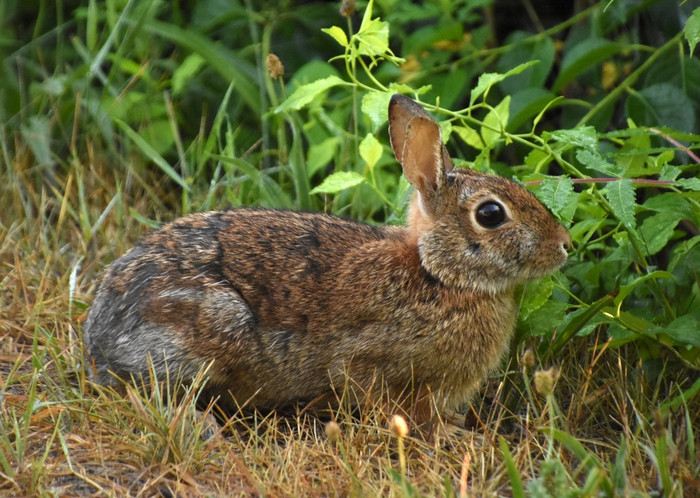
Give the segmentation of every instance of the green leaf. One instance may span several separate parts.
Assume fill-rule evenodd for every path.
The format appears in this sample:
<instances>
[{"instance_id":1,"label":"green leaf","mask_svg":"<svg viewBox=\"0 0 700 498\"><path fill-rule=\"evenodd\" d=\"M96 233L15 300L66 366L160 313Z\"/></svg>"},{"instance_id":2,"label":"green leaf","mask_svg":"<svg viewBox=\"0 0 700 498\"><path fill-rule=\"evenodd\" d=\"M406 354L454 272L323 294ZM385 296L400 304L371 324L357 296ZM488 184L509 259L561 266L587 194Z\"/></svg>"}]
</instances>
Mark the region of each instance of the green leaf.
<instances>
[{"instance_id":1,"label":"green leaf","mask_svg":"<svg viewBox=\"0 0 700 498\"><path fill-rule=\"evenodd\" d=\"M588 148L590 149L579 149L576 154L578 161L589 168L607 175L620 178L623 172L620 167L615 164L611 163L604 159L600 153L595 150Z\"/></svg>"},{"instance_id":2,"label":"green leaf","mask_svg":"<svg viewBox=\"0 0 700 498\"><path fill-rule=\"evenodd\" d=\"M516 130L530 119L536 116L556 99L555 95L548 91L541 88L526 88L511 94L510 117L507 129L512 131Z\"/></svg>"},{"instance_id":3,"label":"green leaf","mask_svg":"<svg viewBox=\"0 0 700 498\"><path fill-rule=\"evenodd\" d=\"M470 127L464 126L453 126L452 129L463 141L474 148L478 150L483 150L485 146L478 132Z\"/></svg>"},{"instance_id":4,"label":"green leaf","mask_svg":"<svg viewBox=\"0 0 700 498\"><path fill-rule=\"evenodd\" d=\"M510 96L506 96L503 101L490 111L484 119L484 126L481 127L481 135L484 142L487 147L493 146L502 136L509 119ZM490 129L492 128L496 128L496 130Z\"/></svg>"},{"instance_id":5,"label":"green leaf","mask_svg":"<svg viewBox=\"0 0 700 498\"><path fill-rule=\"evenodd\" d=\"M631 93L626 102L626 113L637 125L656 126L667 126L681 131L692 132L695 128L695 114L693 101L682 88L666 82L649 86L638 92Z\"/></svg>"},{"instance_id":6,"label":"green leaf","mask_svg":"<svg viewBox=\"0 0 700 498\"><path fill-rule=\"evenodd\" d=\"M529 283L525 288L520 306L521 319L525 320L533 312L541 308L547 301L551 295L555 286L554 282L550 276L539 279L535 282Z\"/></svg>"},{"instance_id":7,"label":"green leaf","mask_svg":"<svg viewBox=\"0 0 700 498\"><path fill-rule=\"evenodd\" d=\"M507 77L521 73L521 72L539 62L536 60L531 60L518 66L503 74L499 73L483 73L479 78L476 85L472 90L470 96L470 106L473 105L477 98L483 94L485 99L488 94L488 92L493 85L502 81Z\"/></svg>"},{"instance_id":8,"label":"green leaf","mask_svg":"<svg viewBox=\"0 0 700 498\"><path fill-rule=\"evenodd\" d=\"M347 172L336 172L330 175L318 186L311 190L310 194L333 194L346 189L354 187L363 183L366 181L365 177L358 173L353 171Z\"/></svg>"},{"instance_id":9,"label":"green leaf","mask_svg":"<svg viewBox=\"0 0 700 498\"><path fill-rule=\"evenodd\" d=\"M574 185L572 180L566 176L559 179L547 179L543 180L540 187L536 193L538 198L559 218L561 214L569 205L571 196L574 195Z\"/></svg>"},{"instance_id":10,"label":"green leaf","mask_svg":"<svg viewBox=\"0 0 700 498\"><path fill-rule=\"evenodd\" d=\"M629 179L622 179L608 184L603 191L617 219L629 228L636 228L635 209L636 205L634 189Z\"/></svg>"},{"instance_id":11,"label":"green leaf","mask_svg":"<svg viewBox=\"0 0 700 498\"><path fill-rule=\"evenodd\" d=\"M675 185L676 185L687 190L700 191L700 178L684 178L682 179L676 180Z\"/></svg>"},{"instance_id":12,"label":"green leaf","mask_svg":"<svg viewBox=\"0 0 700 498\"><path fill-rule=\"evenodd\" d=\"M695 48L697 44L700 40L700 6L693 11L691 15L686 22L684 29L685 36L688 41L690 49L690 55L692 56Z\"/></svg>"},{"instance_id":13,"label":"green leaf","mask_svg":"<svg viewBox=\"0 0 700 498\"><path fill-rule=\"evenodd\" d=\"M322 28L321 30L335 39L341 46L346 47L348 46L348 41L346 33L338 26L333 26L330 28Z\"/></svg>"},{"instance_id":14,"label":"green leaf","mask_svg":"<svg viewBox=\"0 0 700 498\"><path fill-rule=\"evenodd\" d=\"M637 278L629 284L620 286L619 291L614 300L615 306L619 307L627 296L636 288L641 284L649 280L654 280L664 278L674 280L673 275L665 271L658 270L644 275Z\"/></svg>"},{"instance_id":15,"label":"green leaf","mask_svg":"<svg viewBox=\"0 0 700 498\"><path fill-rule=\"evenodd\" d=\"M340 137L331 137L324 140L320 143L309 147L307 154L307 162L308 176L310 177L330 162L334 155L340 142Z\"/></svg>"},{"instance_id":16,"label":"green leaf","mask_svg":"<svg viewBox=\"0 0 700 498\"><path fill-rule=\"evenodd\" d=\"M553 93L558 93L570 82L586 70L596 65L615 54L627 48L627 44L620 44L599 38L587 38L566 52L557 78L552 88Z\"/></svg>"},{"instance_id":17,"label":"green leaf","mask_svg":"<svg viewBox=\"0 0 700 498\"><path fill-rule=\"evenodd\" d=\"M667 335L680 344L687 345L700 348L700 321L695 317L691 315L684 315L675 319L663 329L663 333Z\"/></svg>"},{"instance_id":18,"label":"green leaf","mask_svg":"<svg viewBox=\"0 0 700 498\"><path fill-rule=\"evenodd\" d=\"M361 108L362 112L369 117L375 131L388 119L388 104L394 92L384 92L372 91L364 95L362 99Z\"/></svg>"},{"instance_id":19,"label":"green leaf","mask_svg":"<svg viewBox=\"0 0 700 498\"><path fill-rule=\"evenodd\" d=\"M683 217L679 212L663 211L645 219L640 228L639 232L646 245L649 255L654 255L664 248L673 235L675 228Z\"/></svg>"},{"instance_id":20,"label":"green leaf","mask_svg":"<svg viewBox=\"0 0 700 498\"><path fill-rule=\"evenodd\" d=\"M193 53L186 57L182 63L176 68L173 74L172 81L173 94L176 95L182 91L186 83L196 75L199 70L206 62L202 56L196 53Z\"/></svg>"},{"instance_id":21,"label":"green leaf","mask_svg":"<svg viewBox=\"0 0 700 498\"><path fill-rule=\"evenodd\" d=\"M586 149L596 150L598 139L596 129L592 126L587 126L573 129L557 130L550 133L547 135L555 140L562 143L567 144Z\"/></svg>"},{"instance_id":22,"label":"green leaf","mask_svg":"<svg viewBox=\"0 0 700 498\"><path fill-rule=\"evenodd\" d=\"M366 163L369 168L372 169L381 157L383 150L382 146L374 136L368 133L359 146L359 152L361 157Z\"/></svg>"},{"instance_id":23,"label":"green leaf","mask_svg":"<svg viewBox=\"0 0 700 498\"><path fill-rule=\"evenodd\" d=\"M316 98L319 94L335 86L344 85L348 84L338 77L333 75L296 88L294 93L290 96L275 109L275 113L285 112L291 110L299 110Z\"/></svg>"}]
</instances>

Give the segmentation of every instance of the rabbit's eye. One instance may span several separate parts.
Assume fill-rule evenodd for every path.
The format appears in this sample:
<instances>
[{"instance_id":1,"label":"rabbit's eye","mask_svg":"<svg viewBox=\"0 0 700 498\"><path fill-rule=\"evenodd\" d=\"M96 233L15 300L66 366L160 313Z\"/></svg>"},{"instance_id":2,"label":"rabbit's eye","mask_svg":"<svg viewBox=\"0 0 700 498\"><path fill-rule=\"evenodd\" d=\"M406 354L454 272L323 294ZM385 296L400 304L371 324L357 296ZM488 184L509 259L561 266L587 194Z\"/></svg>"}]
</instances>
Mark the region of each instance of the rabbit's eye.
<instances>
[{"instance_id":1,"label":"rabbit's eye","mask_svg":"<svg viewBox=\"0 0 700 498\"><path fill-rule=\"evenodd\" d=\"M476 217L477 222L482 226L486 228L495 228L504 222L506 216L505 209L501 204L493 201L486 201L477 208Z\"/></svg>"}]
</instances>

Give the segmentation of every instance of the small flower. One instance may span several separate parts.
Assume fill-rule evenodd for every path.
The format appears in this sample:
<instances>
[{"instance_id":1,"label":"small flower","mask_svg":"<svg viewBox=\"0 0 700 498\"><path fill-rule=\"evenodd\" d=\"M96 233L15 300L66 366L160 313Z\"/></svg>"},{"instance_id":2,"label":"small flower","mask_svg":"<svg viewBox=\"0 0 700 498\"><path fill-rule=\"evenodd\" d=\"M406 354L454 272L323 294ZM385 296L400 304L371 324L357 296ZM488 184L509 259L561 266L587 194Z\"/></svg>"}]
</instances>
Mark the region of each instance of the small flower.
<instances>
[{"instance_id":1,"label":"small flower","mask_svg":"<svg viewBox=\"0 0 700 498\"><path fill-rule=\"evenodd\" d=\"M534 353L532 349L528 349L522 354L520 364L527 369L533 369L536 365L536 358Z\"/></svg>"},{"instance_id":2,"label":"small flower","mask_svg":"<svg viewBox=\"0 0 700 498\"><path fill-rule=\"evenodd\" d=\"M534 382L536 391L541 394L547 396L552 394L556 383L560 375L559 369L556 367L552 367L548 370L545 371L541 370L534 373Z\"/></svg>"},{"instance_id":3,"label":"small flower","mask_svg":"<svg viewBox=\"0 0 700 498\"><path fill-rule=\"evenodd\" d=\"M329 441L334 442L338 440L341 435L341 431L339 425L334 421L329 421L325 426L325 432L326 436Z\"/></svg>"},{"instance_id":4,"label":"small flower","mask_svg":"<svg viewBox=\"0 0 700 498\"><path fill-rule=\"evenodd\" d=\"M350 17L354 13L356 6L356 0L343 0L340 7L339 11L341 15L345 17Z\"/></svg>"},{"instance_id":5,"label":"small flower","mask_svg":"<svg viewBox=\"0 0 700 498\"><path fill-rule=\"evenodd\" d=\"M279 78L284 75L284 67L282 63L278 57L274 53L269 53L266 59L266 63L267 69L269 76L273 79Z\"/></svg>"},{"instance_id":6,"label":"small flower","mask_svg":"<svg viewBox=\"0 0 700 498\"><path fill-rule=\"evenodd\" d=\"M390 425L390 429L392 433L396 436L400 438L405 438L408 434L408 426L406 420L400 415L394 415L391 420Z\"/></svg>"}]
</instances>

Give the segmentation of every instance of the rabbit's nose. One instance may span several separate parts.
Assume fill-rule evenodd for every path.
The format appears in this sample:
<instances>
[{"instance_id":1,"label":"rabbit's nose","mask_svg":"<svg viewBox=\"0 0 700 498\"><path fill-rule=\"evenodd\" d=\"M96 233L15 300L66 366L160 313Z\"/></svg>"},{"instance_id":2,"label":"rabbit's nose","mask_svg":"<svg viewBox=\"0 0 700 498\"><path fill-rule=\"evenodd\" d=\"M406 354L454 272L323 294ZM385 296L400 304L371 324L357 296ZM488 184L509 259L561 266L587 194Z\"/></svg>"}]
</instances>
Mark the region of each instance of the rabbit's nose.
<instances>
[{"instance_id":1,"label":"rabbit's nose","mask_svg":"<svg viewBox=\"0 0 700 498\"><path fill-rule=\"evenodd\" d=\"M565 254L566 253L567 253L571 246L571 240L569 232L565 230L564 233L565 234L561 241L561 246Z\"/></svg>"}]
</instances>

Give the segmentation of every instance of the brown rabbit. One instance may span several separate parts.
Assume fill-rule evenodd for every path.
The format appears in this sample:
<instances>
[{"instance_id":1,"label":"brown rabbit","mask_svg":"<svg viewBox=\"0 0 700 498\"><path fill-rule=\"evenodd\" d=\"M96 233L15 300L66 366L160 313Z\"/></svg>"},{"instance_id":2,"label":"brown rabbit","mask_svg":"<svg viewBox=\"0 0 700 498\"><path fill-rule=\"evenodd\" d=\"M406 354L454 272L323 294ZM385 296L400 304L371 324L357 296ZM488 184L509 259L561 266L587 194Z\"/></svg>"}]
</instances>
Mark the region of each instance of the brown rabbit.
<instances>
[{"instance_id":1,"label":"brown rabbit","mask_svg":"<svg viewBox=\"0 0 700 498\"><path fill-rule=\"evenodd\" d=\"M459 407L499 363L509 343L518 314L514 294L516 285L552 272L565 262L570 241L569 234L530 192L508 179L454 168L442 143L440 127L418 103L403 95L393 95L388 109L391 145L408 181L416 188L407 226L376 227L327 215L276 210L240 209L191 215L175 221L154 232L108 268L84 326L84 342L93 361L97 382L112 383L115 378L148 377L149 361L159 378L191 378L209 363L208 392L263 408L272 408L329 397L350 378L353 384L368 390L378 378L396 399L408 391L432 393L426 400L441 409ZM413 412L422 424L428 421L430 410L423 405Z\"/></svg>"}]
</instances>

